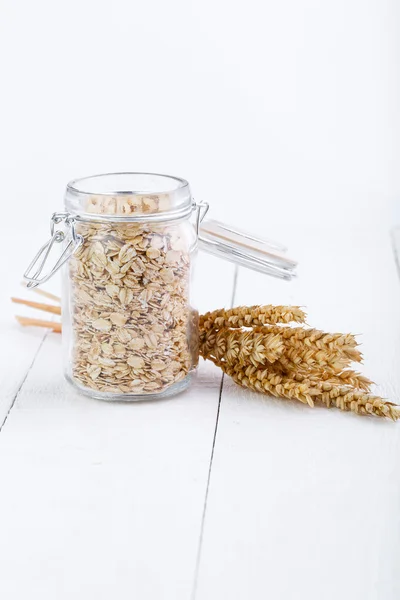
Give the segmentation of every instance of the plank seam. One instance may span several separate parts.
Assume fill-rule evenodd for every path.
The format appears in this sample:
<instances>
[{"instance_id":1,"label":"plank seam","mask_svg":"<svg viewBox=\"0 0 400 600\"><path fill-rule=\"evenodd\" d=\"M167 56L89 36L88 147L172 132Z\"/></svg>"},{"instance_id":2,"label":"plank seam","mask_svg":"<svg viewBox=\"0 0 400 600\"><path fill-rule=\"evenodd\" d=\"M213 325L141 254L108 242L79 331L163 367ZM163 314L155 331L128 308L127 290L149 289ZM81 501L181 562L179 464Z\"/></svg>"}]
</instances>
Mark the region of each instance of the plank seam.
<instances>
[{"instance_id":1,"label":"plank seam","mask_svg":"<svg viewBox=\"0 0 400 600\"><path fill-rule=\"evenodd\" d=\"M392 241L392 245L397 271L399 277L400 279L400 258L399 253L400 245L399 247L400 241L400 235L398 237L395 233L399 234L400 230L396 228L392 230L391 235Z\"/></svg>"},{"instance_id":2,"label":"plank seam","mask_svg":"<svg viewBox=\"0 0 400 600\"><path fill-rule=\"evenodd\" d=\"M27 370L13 398L9 408L5 416L3 421L0 426L0 435L2 431L11 412L26 381L29 374L33 367L41 349L46 338L48 334L48 331L46 331L42 338L42 339L33 357L32 361Z\"/></svg>"},{"instance_id":3,"label":"plank seam","mask_svg":"<svg viewBox=\"0 0 400 600\"><path fill-rule=\"evenodd\" d=\"M209 468L208 472L206 490L204 500L200 531L194 578L193 587L191 598L195 600L196 595L200 563L203 541L206 515L209 492L211 477L216 441L218 431L219 419L222 396L224 380L225 375L222 374L221 379L217 412L212 445ZM230 307L233 307L235 300L236 291L238 276L238 268L236 265L235 269L230 303Z\"/></svg>"},{"instance_id":4,"label":"plank seam","mask_svg":"<svg viewBox=\"0 0 400 600\"><path fill-rule=\"evenodd\" d=\"M194 581L192 595L192 600L195 600L199 570L201 553L202 549L206 512L207 504L210 484L212 467L213 462L215 445L218 427L221 401L224 378L224 374L222 374L219 393L219 398L213 440L208 473L207 482L202 515L200 533L196 561Z\"/></svg>"}]
</instances>

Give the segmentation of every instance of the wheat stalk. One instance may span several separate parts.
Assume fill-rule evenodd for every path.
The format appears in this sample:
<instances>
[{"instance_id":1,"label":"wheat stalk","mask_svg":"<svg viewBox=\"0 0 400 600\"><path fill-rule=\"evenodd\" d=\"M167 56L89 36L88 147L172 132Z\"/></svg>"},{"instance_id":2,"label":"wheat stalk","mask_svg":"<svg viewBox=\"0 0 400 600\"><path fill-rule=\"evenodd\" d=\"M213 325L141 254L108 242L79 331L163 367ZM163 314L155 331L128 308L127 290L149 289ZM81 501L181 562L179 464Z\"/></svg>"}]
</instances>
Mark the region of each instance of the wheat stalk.
<instances>
[{"instance_id":1,"label":"wheat stalk","mask_svg":"<svg viewBox=\"0 0 400 600\"><path fill-rule=\"evenodd\" d=\"M47 321L19 316L16 316L17 321L23 326L37 326L52 329L54 332L61 333L61 324L56 322L51 321Z\"/></svg>"},{"instance_id":2,"label":"wheat stalk","mask_svg":"<svg viewBox=\"0 0 400 600\"><path fill-rule=\"evenodd\" d=\"M200 317L200 354L218 366L237 383L252 390L288 399L295 399L310 406L317 402L328 407L333 406L345 411L351 411L357 414L385 417L395 420L400 417L400 408L386 400L368 393L373 382L349 367L352 362L361 362L362 358L354 335L337 333L333 334L309 328L287 326L291 322L304 323L306 314L298 307L251 306L210 312Z\"/></svg>"},{"instance_id":3,"label":"wheat stalk","mask_svg":"<svg viewBox=\"0 0 400 600\"><path fill-rule=\"evenodd\" d=\"M61 302L61 298L49 292L36 287L34 288L30 287L29 288L25 281L21 282L21 285L31 291L48 299L50 299L58 303L59 305Z\"/></svg>"},{"instance_id":4,"label":"wheat stalk","mask_svg":"<svg viewBox=\"0 0 400 600\"><path fill-rule=\"evenodd\" d=\"M31 301L12 297L11 300L14 303L25 305L29 307L37 309L54 314L61 315L61 310L60 306L56 306L48 304Z\"/></svg>"}]
</instances>

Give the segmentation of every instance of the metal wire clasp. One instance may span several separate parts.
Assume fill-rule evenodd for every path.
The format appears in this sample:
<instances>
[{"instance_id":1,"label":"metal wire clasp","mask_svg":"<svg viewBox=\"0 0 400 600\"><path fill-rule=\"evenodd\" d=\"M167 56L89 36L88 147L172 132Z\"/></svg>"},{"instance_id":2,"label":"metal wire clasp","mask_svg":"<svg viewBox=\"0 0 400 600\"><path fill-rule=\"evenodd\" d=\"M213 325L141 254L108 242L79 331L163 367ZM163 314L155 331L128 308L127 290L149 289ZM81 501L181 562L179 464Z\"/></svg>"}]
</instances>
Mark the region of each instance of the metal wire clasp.
<instances>
[{"instance_id":1,"label":"metal wire clasp","mask_svg":"<svg viewBox=\"0 0 400 600\"><path fill-rule=\"evenodd\" d=\"M199 235L200 223L202 222L206 215L209 209L209 204L206 202L200 202L198 203L194 202L193 204L193 208L197 211L196 216L196 230L197 236Z\"/></svg>"},{"instance_id":2,"label":"metal wire clasp","mask_svg":"<svg viewBox=\"0 0 400 600\"><path fill-rule=\"evenodd\" d=\"M50 225L51 238L42 246L26 270L23 276L28 288L32 288L42 284L49 280L62 265L65 264L83 243L83 237L76 233L75 224L75 220L69 213L63 212L58 213L54 213L51 218ZM49 258L52 249L54 245L62 242L66 242L65 247L54 265L48 273L41 276L43 270ZM65 231L55 228L60 223L65 224Z\"/></svg>"}]
</instances>

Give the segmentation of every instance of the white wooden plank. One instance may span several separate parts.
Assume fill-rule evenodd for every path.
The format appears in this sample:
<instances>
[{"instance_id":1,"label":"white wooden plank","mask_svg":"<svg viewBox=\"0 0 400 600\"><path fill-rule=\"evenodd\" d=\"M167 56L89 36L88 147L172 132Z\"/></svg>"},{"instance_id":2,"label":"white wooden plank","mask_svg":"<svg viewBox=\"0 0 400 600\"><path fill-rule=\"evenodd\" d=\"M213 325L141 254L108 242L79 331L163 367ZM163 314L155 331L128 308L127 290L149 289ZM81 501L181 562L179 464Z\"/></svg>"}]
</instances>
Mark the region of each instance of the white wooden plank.
<instances>
[{"instance_id":1,"label":"white wooden plank","mask_svg":"<svg viewBox=\"0 0 400 600\"><path fill-rule=\"evenodd\" d=\"M23 332L18 324L1 319L0 324L2 341L0 345L0 429L6 419L20 388L23 383L28 371L31 366L43 340L45 333L44 331L37 331Z\"/></svg>"},{"instance_id":2,"label":"white wooden plank","mask_svg":"<svg viewBox=\"0 0 400 600\"><path fill-rule=\"evenodd\" d=\"M12 304L10 300L11 296L29 297L29 293L20 286L23 271L29 260L29 255L23 256L24 252L29 244L20 245L16 243L15 237L4 231L0 237L0 255L4 258L2 263L3 267L2 276L2 292L0 296L0 329L1 333L0 354L0 428L1 428L24 380L29 369L32 364L42 342L46 332L42 330L23 330L14 318L15 314L38 317L30 309ZM7 260L11 247L13 251L13 263Z\"/></svg>"},{"instance_id":3,"label":"white wooden plank","mask_svg":"<svg viewBox=\"0 0 400 600\"><path fill-rule=\"evenodd\" d=\"M225 377L206 514L196 600L212 600L221 598L263 600L267 598L289 600L300 598L332 600L338 598L357 600L396 600L400 594L398 559L400 544L398 509L400 498L400 425L372 418L364 418L318 407L313 410L293 402L269 398L243 390ZM325 329L361 333L365 358L365 371L379 384L374 391L400 403L400 292L388 232L380 223L378 214L375 231L343 231L338 240L337 231L326 229L322 235L315 231L305 234L310 243L302 245L299 279L294 285L286 285L240 270L236 304L297 302L308 307L310 325Z\"/></svg>"},{"instance_id":4,"label":"white wooden plank","mask_svg":"<svg viewBox=\"0 0 400 600\"><path fill-rule=\"evenodd\" d=\"M2 492L0 496L0 591L7 600L26 598L34 600L61 599L158 598L180 600L190 596L195 568L207 480L219 398L221 374L213 365L200 364L199 376L190 389L173 399L139 403L106 403L86 398L74 392L63 380L61 369L61 340L58 334L49 334L21 391L0 436L0 477ZM229 265L218 275L212 275L213 258L201 257L197 275L199 307L203 310L210 308L209 285L213 288L213 301L228 305L232 293L233 267Z\"/></svg>"}]
</instances>

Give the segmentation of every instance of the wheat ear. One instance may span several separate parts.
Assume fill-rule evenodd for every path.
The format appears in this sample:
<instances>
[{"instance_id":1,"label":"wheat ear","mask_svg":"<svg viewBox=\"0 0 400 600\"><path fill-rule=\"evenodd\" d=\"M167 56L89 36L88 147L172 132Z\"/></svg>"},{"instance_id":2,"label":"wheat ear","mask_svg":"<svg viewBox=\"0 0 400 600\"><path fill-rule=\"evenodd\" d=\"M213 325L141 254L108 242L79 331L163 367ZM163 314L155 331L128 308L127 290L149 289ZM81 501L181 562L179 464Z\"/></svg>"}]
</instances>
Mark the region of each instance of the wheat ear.
<instances>
[{"instance_id":1,"label":"wheat ear","mask_svg":"<svg viewBox=\"0 0 400 600\"><path fill-rule=\"evenodd\" d=\"M200 328L206 330L215 327L219 328L226 327L238 328L245 327L253 327L266 324L287 323L293 322L304 323L306 316L303 310L299 307L278 306L266 305L264 306L254 306L248 307L242 306L226 310L222 309L207 313L204 315L200 316Z\"/></svg>"},{"instance_id":2,"label":"wheat ear","mask_svg":"<svg viewBox=\"0 0 400 600\"><path fill-rule=\"evenodd\" d=\"M368 393L372 382L361 374L349 368L352 362L361 362L362 355L358 348L358 343L353 335L337 333L333 334L310 328L288 326L288 323L303 323L306 315L299 307L275 306L264 306L240 307L227 310L222 309L200 316L200 354L218 366L238 384L253 390L284 398L296 399L311 406L316 402L326 406L335 406L342 410L364 415L374 415L395 420L400 417L400 408L386 400Z\"/></svg>"}]
</instances>

